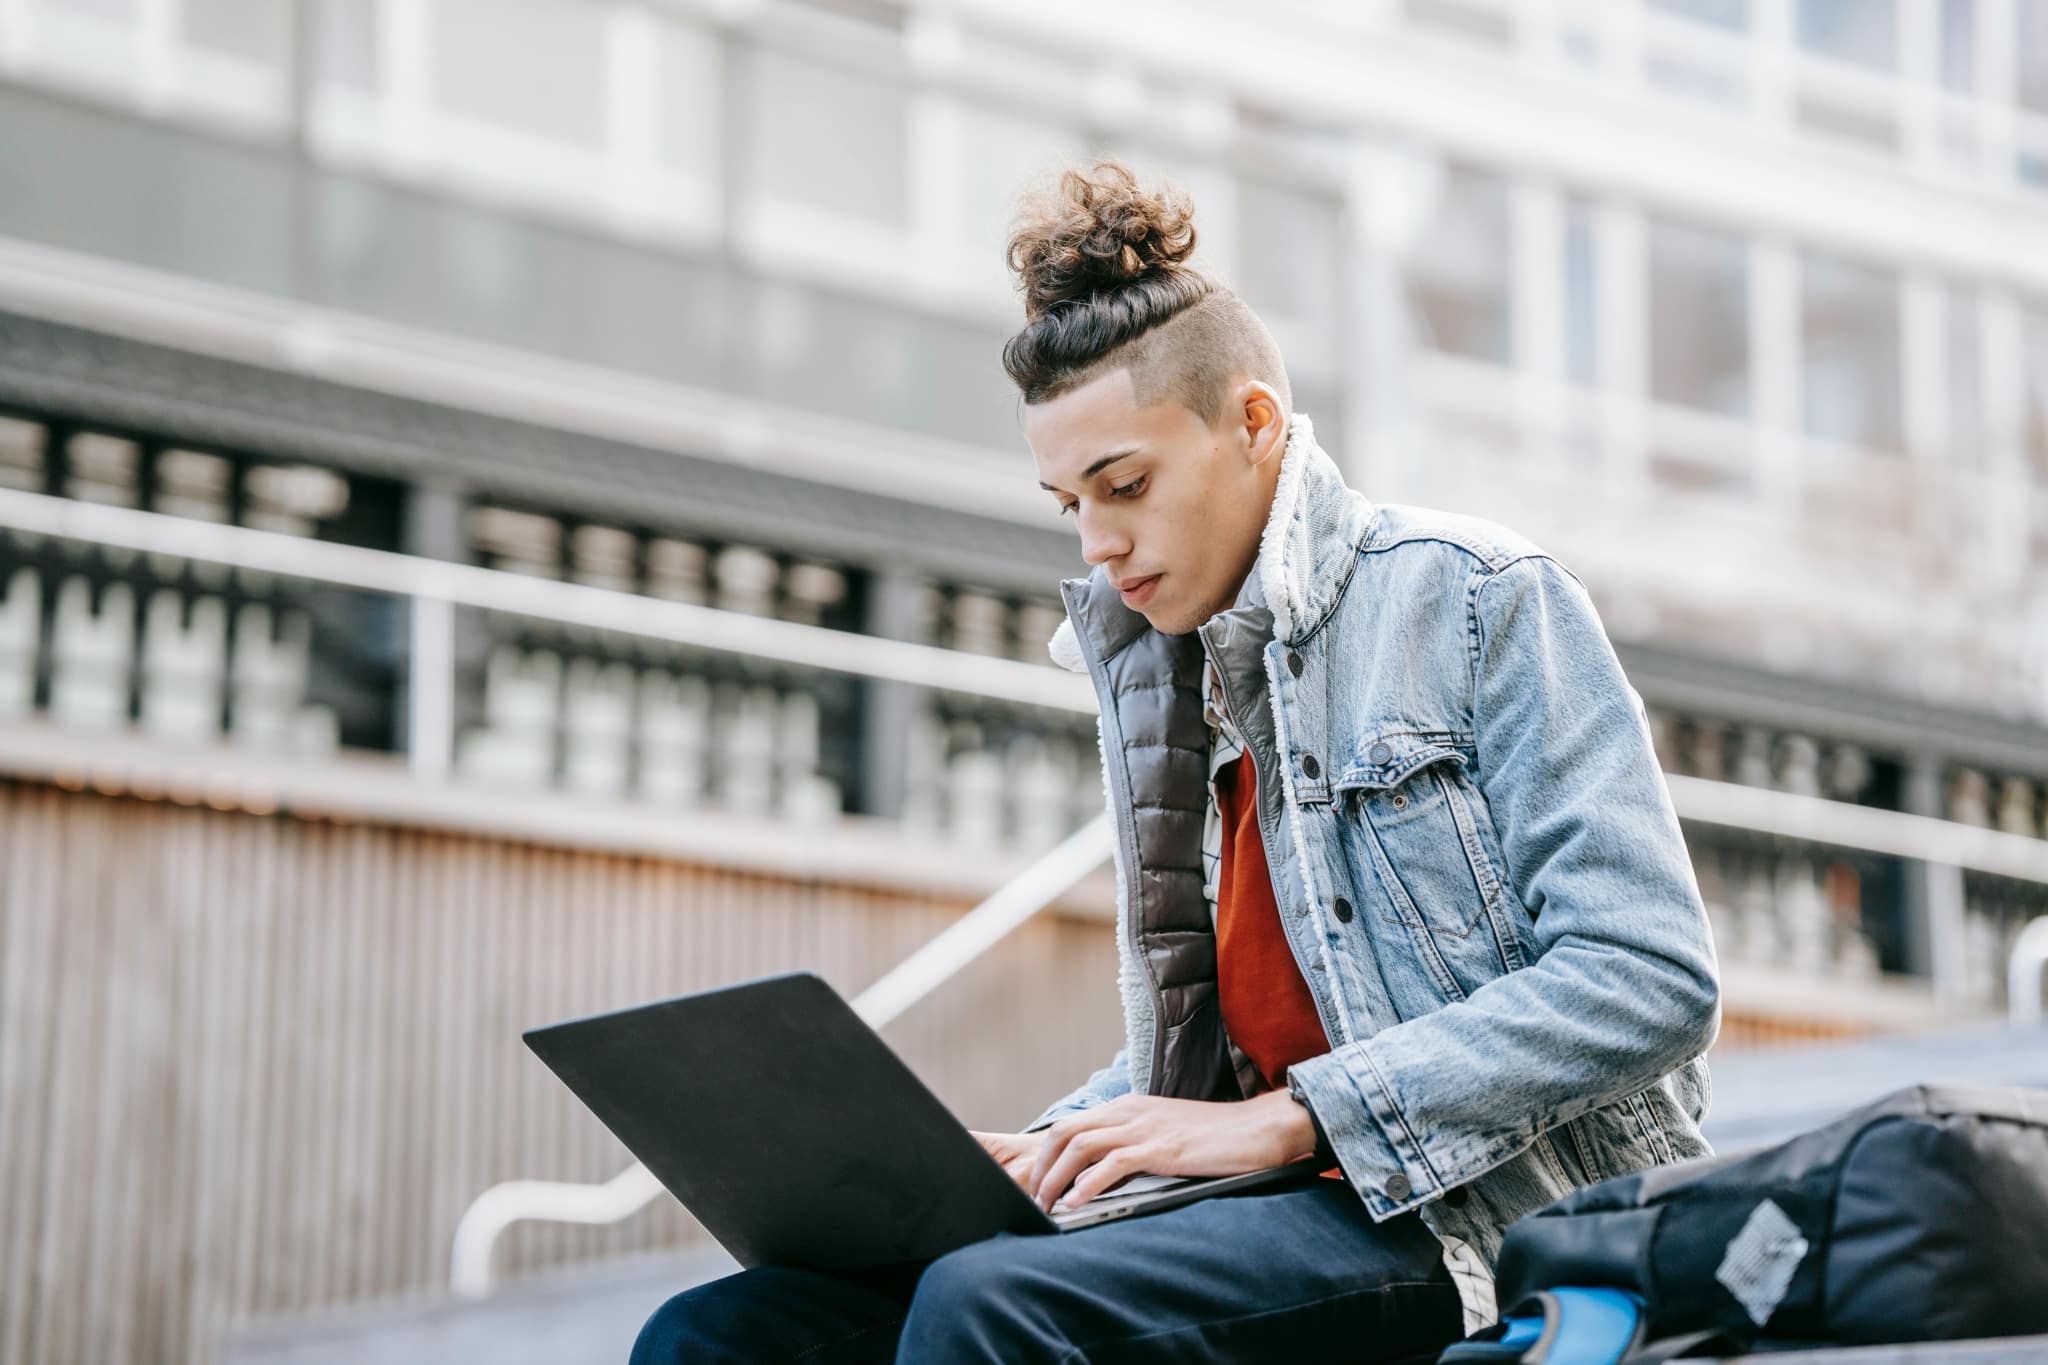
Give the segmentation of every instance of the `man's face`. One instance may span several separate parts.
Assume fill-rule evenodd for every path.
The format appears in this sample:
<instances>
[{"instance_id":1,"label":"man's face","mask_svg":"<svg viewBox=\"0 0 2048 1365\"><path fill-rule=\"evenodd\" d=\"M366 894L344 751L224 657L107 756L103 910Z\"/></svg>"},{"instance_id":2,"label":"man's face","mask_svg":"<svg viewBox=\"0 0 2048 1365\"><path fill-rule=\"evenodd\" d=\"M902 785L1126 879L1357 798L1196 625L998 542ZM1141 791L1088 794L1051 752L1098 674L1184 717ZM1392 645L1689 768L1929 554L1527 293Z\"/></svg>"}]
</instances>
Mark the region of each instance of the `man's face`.
<instances>
[{"instance_id":1,"label":"man's face","mask_svg":"<svg viewBox=\"0 0 2048 1365\"><path fill-rule=\"evenodd\" d=\"M1272 498L1284 435L1284 416L1268 388L1255 384L1235 391L1214 426L1171 397L1139 408L1128 370L1116 369L1049 401L1025 407L1024 432L1033 452L1041 483L1076 520L1086 563L1102 567L1126 604L1164 634L1186 634L1232 604L1254 559Z\"/></svg>"}]
</instances>

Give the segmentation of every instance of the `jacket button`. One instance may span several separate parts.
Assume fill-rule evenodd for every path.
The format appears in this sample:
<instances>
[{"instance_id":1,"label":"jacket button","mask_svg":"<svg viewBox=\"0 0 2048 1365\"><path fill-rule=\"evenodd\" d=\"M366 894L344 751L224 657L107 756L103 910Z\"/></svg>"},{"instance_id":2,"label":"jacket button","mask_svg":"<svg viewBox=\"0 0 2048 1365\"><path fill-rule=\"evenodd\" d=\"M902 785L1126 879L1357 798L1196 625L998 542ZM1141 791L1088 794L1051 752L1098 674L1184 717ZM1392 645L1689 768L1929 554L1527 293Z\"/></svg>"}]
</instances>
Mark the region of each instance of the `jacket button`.
<instances>
[{"instance_id":1,"label":"jacket button","mask_svg":"<svg viewBox=\"0 0 2048 1365\"><path fill-rule=\"evenodd\" d=\"M1386 1179L1383 1188L1387 1197L1397 1202L1405 1200L1412 1194L1411 1180L1403 1173L1397 1172Z\"/></svg>"},{"instance_id":2,"label":"jacket button","mask_svg":"<svg viewBox=\"0 0 2048 1365\"><path fill-rule=\"evenodd\" d=\"M1369 752L1370 760L1376 764L1383 764L1389 761L1392 755L1390 746L1383 742L1378 742L1373 745Z\"/></svg>"},{"instance_id":3,"label":"jacket button","mask_svg":"<svg viewBox=\"0 0 2048 1365\"><path fill-rule=\"evenodd\" d=\"M1340 897L1334 901L1333 908L1335 914L1340 922L1349 923L1353 918L1353 908L1347 899Z\"/></svg>"},{"instance_id":4,"label":"jacket button","mask_svg":"<svg viewBox=\"0 0 2048 1365\"><path fill-rule=\"evenodd\" d=\"M1299 653L1295 651L1289 651L1286 660L1287 666L1291 674L1298 679L1301 675L1304 667L1303 661Z\"/></svg>"},{"instance_id":5,"label":"jacket button","mask_svg":"<svg viewBox=\"0 0 2048 1365\"><path fill-rule=\"evenodd\" d=\"M1314 755L1303 755L1301 766L1304 773L1309 779L1314 780L1320 777L1320 766Z\"/></svg>"}]
</instances>

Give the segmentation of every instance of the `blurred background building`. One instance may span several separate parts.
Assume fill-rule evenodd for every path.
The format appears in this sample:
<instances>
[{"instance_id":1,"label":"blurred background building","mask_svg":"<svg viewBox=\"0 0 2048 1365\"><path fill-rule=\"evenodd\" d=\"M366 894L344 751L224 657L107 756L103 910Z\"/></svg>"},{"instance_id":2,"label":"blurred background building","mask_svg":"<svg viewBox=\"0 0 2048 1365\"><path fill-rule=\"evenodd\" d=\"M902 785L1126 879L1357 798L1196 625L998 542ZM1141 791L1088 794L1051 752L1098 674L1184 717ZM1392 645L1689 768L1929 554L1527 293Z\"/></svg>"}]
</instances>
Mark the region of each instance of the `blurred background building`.
<instances>
[{"instance_id":1,"label":"blurred background building","mask_svg":"<svg viewBox=\"0 0 2048 1365\"><path fill-rule=\"evenodd\" d=\"M443 1293L457 1219L501 1179L606 1180L626 1155L516 1042L522 1026L799 965L855 993L1101 808L1089 695L1043 659L1077 547L1032 478L997 351L1019 320L1000 255L1013 194L1066 161L1106 152L1193 192L1206 263L1262 312L1288 353L1298 406L1364 492L1503 519L1581 572L1651 713L1727 970L1723 1049L1931 1028L2001 1010L2012 939L2048 902L2048 9L2023 0L1309 0L1270 5L874 0L0 0L0 1286L0 1359L30 1362L282 1359L308 1314ZM888 1036L971 1126L1012 1128L1106 1057L1118 1037L1107 880L1099 873L892 1024ZM508 1275L704 1244L667 1197L608 1226L519 1223L497 1251Z\"/></svg>"}]
</instances>

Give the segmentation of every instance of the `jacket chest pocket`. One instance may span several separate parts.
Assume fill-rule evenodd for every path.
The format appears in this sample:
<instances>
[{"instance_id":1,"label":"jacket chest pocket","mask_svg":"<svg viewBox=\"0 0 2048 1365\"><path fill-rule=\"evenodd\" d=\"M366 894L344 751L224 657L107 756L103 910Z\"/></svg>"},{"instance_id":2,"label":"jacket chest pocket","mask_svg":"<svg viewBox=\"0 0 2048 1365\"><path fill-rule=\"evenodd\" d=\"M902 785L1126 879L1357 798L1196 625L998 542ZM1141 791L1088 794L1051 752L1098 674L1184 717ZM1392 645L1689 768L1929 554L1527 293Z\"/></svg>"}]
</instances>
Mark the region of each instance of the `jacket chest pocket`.
<instances>
[{"instance_id":1,"label":"jacket chest pocket","mask_svg":"<svg viewBox=\"0 0 2048 1365\"><path fill-rule=\"evenodd\" d=\"M1374 736L1363 746L1359 763L1350 766L1332 786L1355 826L1349 833L1359 844L1359 861L1372 867L1384 893L1379 899L1382 916L1438 934L1468 937L1499 893L1499 881L1480 839L1475 816L1476 799L1464 774L1464 756L1442 734L1408 733Z\"/></svg>"}]
</instances>

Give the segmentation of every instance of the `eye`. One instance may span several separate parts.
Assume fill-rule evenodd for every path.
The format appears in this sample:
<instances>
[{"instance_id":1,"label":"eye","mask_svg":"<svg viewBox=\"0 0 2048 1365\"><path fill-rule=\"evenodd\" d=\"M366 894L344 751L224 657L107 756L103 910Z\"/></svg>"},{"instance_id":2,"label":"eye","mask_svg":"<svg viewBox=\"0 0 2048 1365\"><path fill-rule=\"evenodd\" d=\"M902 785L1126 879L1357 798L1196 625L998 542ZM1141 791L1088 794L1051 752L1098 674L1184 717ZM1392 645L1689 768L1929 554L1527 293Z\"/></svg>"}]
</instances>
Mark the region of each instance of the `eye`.
<instances>
[{"instance_id":1,"label":"eye","mask_svg":"<svg viewBox=\"0 0 2048 1365\"><path fill-rule=\"evenodd\" d=\"M1059 504L1058 513L1063 516L1075 513L1078 508L1078 502L1069 502Z\"/></svg>"},{"instance_id":2,"label":"eye","mask_svg":"<svg viewBox=\"0 0 2048 1365\"><path fill-rule=\"evenodd\" d=\"M1142 476L1123 486L1112 486L1111 491L1113 496L1129 498L1134 497L1141 493L1147 484L1147 477Z\"/></svg>"}]
</instances>

